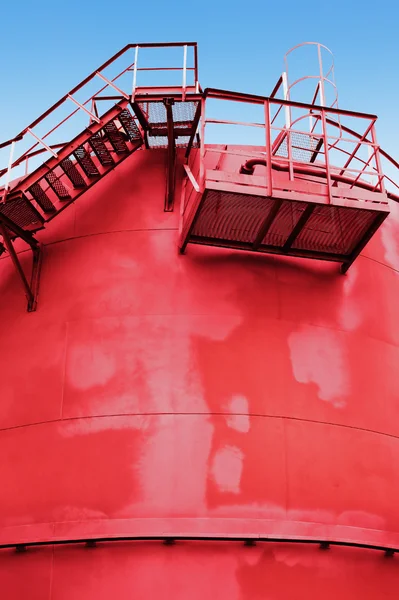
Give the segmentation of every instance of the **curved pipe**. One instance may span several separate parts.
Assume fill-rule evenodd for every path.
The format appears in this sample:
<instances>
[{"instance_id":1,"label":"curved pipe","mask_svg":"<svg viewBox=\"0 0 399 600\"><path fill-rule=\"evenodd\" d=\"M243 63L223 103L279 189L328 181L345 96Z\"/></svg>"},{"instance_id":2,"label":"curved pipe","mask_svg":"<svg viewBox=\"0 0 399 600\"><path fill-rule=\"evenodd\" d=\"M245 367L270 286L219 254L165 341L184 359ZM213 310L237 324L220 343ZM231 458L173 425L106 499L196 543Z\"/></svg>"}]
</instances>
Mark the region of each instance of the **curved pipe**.
<instances>
[{"instance_id":1,"label":"curved pipe","mask_svg":"<svg viewBox=\"0 0 399 600\"><path fill-rule=\"evenodd\" d=\"M256 166L267 166L267 161L264 159L253 158L255 159L250 159L241 165L240 170L240 174L253 175Z\"/></svg>"},{"instance_id":2,"label":"curved pipe","mask_svg":"<svg viewBox=\"0 0 399 600\"><path fill-rule=\"evenodd\" d=\"M353 185L369 191L374 191L374 186L365 182L357 180L355 184L353 179L336 174L331 173L330 178L335 181L344 183L349 185ZM267 161L264 159L254 158L248 160L240 166L240 174L253 175L256 166L267 166ZM320 170L296 164L294 167L294 172L301 174L321 177L325 177L325 173L321 172ZM272 168L279 171L288 171L288 164L282 164L272 163ZM399 200L399 196L387 191L388 198L398 202Z\"/></svg>"}]
</instances>

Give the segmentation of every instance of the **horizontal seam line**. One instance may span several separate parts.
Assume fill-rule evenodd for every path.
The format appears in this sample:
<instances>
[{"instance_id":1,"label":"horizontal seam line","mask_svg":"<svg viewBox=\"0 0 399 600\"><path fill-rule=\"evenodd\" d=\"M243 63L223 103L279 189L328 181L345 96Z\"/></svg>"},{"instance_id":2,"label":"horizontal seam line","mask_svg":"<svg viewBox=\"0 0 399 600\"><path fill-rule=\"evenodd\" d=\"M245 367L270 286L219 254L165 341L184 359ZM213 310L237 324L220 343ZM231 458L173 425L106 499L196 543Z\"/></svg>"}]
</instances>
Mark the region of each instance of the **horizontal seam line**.
<instances>
[{"instance_id":1,"label":"horizontal seam line","mask_svg":"<svg viewBox=\"0 0 399 600\"><path fill-rule=\"evenodd\" d=\"M117 233L141 232L152 231L160 232L169 231L178 231L178 226L173 228L148 228L128 229L99 232L90 233L82 235L73 236L68 238L64 238L60 240L56 240L48 243L43 243L43 246L46 247L68 241L72 241L76 239L84 239L90 237L98 236L103 235L111 235Z\"/></svg>"},{"instance_id":2,"label":"horizontal seam line","mask_svg":"<svg viewBox=\"0 0 399 600\"><path fill-rule=\"evenodd\" d=\"M99 232L90 233L82 235L78 235L46 243L44 242L40 242L40 239L36 240L44 247L46 247L65 242L70 241L77 239L82 239L96 236L113 234L117 233L134 232L157 231L161 232L168 231L178 231L178 226L173 228L148 228L128 229ZM17 251L17 255L26 253L30 251L30 248L25 248ZM4 254L6 255L0 257L0 261L1 260L11 259L8 253Z\"/></svg>"},{"instance_id":3,"label":"horizontal seam line","mask_svg":"<svg viewBox=\"0 0 399 600\"><path fill-rule=\"evenodd\" d=\"M228 417L235 416L239 416L287 420L295 421L320 425L327 425L335 427L340 427L375 434L398 439L399 435L395 435L390 433L374 430L367 428L344 424L289 416L254 413L197 412L150 412L146 413L122 413L69 417L61 419L56 419L0 428L0 432L5 431L9 431L19 429L26 427L33 427L47 424L69 422L92 419L114 418L119 417L137 417L160 416L223 416Z\"/></svg>"}]
</instances>

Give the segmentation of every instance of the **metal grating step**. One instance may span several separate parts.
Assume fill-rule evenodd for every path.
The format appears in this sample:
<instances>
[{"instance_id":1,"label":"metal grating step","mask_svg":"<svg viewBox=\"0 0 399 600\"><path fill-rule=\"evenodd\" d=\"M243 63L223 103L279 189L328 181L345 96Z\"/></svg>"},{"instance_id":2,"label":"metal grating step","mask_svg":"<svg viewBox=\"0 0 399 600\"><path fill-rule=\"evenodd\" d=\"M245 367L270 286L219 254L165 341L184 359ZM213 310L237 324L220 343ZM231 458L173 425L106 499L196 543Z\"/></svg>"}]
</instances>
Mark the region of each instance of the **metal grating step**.
<instances>
[{"instance_id":1,"label":"metal grating step","mask_svg":"<svg viewBox=\"0 0 399 600\"><path fill-rule=\"evenodd\" d=\"M138 128L136 123L131 114L128 110L122 110L118 116L118 118L124 129L131 141L136 141L141 140L141 136Z\"/></svg>"},{"instance_id":2,"label":"metal grating step","mask_svg":"<svg viewBox=\"0 0 399 600\"><path fill-rule=\"evenodd\" d=\"M87 186L82 176L71 159L67 158L60 162L61 167L75 188L83 188Z\"/></svg>"},{"instance_id":3,"label":"metal grating step","mask_svg":"<svg viewBox=\"0 0 399 600\"><path fill-rule=\"evenodd\" d=\"M117 154L125 154L128 152L128 148L123 138L125 133L119 131L114 121L111 121L104 126L104 130L112 146Z\"/></svg>"},{"instance_id":4,"label":"metal grating step","mask_svg":"<svg viewBox=\"0 0 399 600\"><path fill-rule=\"evenodd\" d=\"M41 187L39 183L35 183L27 189L38 204L45 213L50 213L56 211L55 207L45 192Z\"/></svg>"},{"instance_id":5,"label":"metal grating step","mask_svg":"<svg viewBox=\"0 0 399 600\"><path fill-rule=\"evenodd\" d=\"M24 195L16 197L15 199L9 199L4 203L0 203L0 213L1 213L8 217L21 228L29 230L35 230L41 228L44 221L43 217L41 215L27 199Z\"/></svg>"},{"instance_id":6,"label":"metal grating step","mask_svg":"<svg viewBox=\"0 0 399 600\"><path fill-rule=\"evenodd\" d=\"M50 186L56 194L60 200L68 200L71 196L68 189L67 189L55 174L54 171L50 171L45 177L46 180Z\"/></svg>"},{"instance_id":7,"label":"metal grating step","mask_svg":"<svg viewBox=\"0 0 399 600\"><path fill-rule=\"evenodd\" d=\"M96 177L100 175L100 174L95 164L88 153L82 145L81 147L77 148L73 154L84 172L88 177Z\"/></svg>"},{"instance_id":8,"label":"metal grating step","mask_svg":"<svg viewBox=\"0 0 399 600\"><path fill-rule=\"evenodd\" d=\"M114 161L110 153L101 137L98 132L89 139L89 143L91 146L98 159L103 166L107 166L114 165Z\"/></svg>"}]
</instances>

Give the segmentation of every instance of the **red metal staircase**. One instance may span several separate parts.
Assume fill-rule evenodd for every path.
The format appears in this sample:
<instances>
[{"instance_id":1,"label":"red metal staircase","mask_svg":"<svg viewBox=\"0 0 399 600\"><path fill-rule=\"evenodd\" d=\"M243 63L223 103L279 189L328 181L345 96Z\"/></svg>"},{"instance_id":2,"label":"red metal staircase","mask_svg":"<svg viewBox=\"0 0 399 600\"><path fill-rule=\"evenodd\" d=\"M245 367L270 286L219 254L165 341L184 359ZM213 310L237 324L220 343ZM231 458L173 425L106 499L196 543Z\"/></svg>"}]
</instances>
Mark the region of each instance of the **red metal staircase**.
<instances>
[{"instance_id":1,"label":"red metal staircase","mask_svg":"<svg viewBox=\"0 0 399 600\"><path fill-rule=\"evenodd\" d=\"M42 228L45 223L50 221L69 205L141 146L144 140L128 107L128 100L120 102L104 114L98 123L94 122L36 170L21 179L7 194L6 201L0 204L0 214L7 216L22 229L33 232Z\"/></svg>"},{"instance_id":2,"label":"red metal staircase","mask_svg":"<svg viewBox=\"0 0 399 600\"><path fill-rule=\"evenodd\" d=\"M0 189L0 235L4 241L0 243L0 254L8 251L21 278L28 301L28 311L34 310L36 306L40 267L40 245L33 235L138 149L168 148L168 170L166 183L165 210L173 210L176 155L177 147L189 149L195 145L195 135L198 124L201 94L199 90L197 67L197 48L195 43L171 43L167 44L154 44L128 45L100 67L12 140L0 144L0 152L5 148L10 149L8 165L0 169L0 176L6 181ZM159 50L163 53L180 46L184 56L182 67L138 67L138 53L144 49ZM140 86L137 79L144 71L151 72L166 71L182 71L182 85L164 86L152 85ZM19 239L29 245L33 253L32 274L29 282L20 264L13 243ZM104 85L82 102L75 96L86 92L96 78L100 78ZM76 116L90 120L88 125L70 137L72 130L71 122ZM77 107L66 116L57 116L71 101ZM29 161L40 159L45 154L45 161L31 171ZM119 68L123 62L124 68L113 77L109 76L109 69ZM15 146L22 146L22 154L14 157ZM37 140L32 147L26 148L31 136ZM65 125L70 141L65 142L59 135L65 135ZM192 67L187 63L189 50L191 50ZM135 61L125 64L133 51ZM51 127L44 134L36 128ZM104 104L112 107L101 113ZM25 174L19 174L25 164ZM192 81L186 82L190 72ZM18 176L13 178L16 169Z\"/></svg>"}]
</instances>

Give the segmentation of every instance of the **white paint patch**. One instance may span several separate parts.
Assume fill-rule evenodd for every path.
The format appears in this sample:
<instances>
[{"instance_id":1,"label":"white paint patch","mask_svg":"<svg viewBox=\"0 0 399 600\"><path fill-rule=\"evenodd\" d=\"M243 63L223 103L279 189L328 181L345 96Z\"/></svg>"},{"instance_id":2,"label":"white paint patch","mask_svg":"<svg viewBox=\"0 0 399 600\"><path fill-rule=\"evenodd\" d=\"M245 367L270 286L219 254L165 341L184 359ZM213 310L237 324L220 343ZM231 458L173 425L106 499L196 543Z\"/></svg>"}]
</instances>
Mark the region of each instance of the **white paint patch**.
<instances>
[{"instance_id":1,"label":"white paint patch","mask_svg":"<svg viewBox=\"0 0 399 600\"><path fill-rule=\"evenodd\" d=\"M89 435L105 431L130 429L132 430L145 431L148 423L149 417L145 415L136 415L132 416L115 416L93 417L85 417L70 419L65 419L59 422L58 429L60 435L64 437L73 437L77 435Z\"/></svg>"},{"instance_id":2,"label":"white paint patch","mask_svg":"<svg viewBox=\"0 0 399 600\"><path fill-rule=\"evenodd\" d=\"M288 340L291 360L294 376L297 381L304 384L313 383L318 387L318 396L321 400L330 402L337 408L345 407L345 399L349 392L348 371L346 365L346 353L343 343L342 335L332 330L304 325L299 331L291 333Z\"/></svg>"},{"instance_id":3,"label":"white paint patch","mask_svg":"<svg viewBox=\"0 0 399 600\"><path fill-rule=\"evenodd\" d=\"M116 370L115 359L111 355L107 354L94 345L76 345L70 351L67 363L67 376L70 383L75 387L79 389L85 390L95 386L104 386L112 377Z\"/></svg>"},{"instance_id":4,"label":"white paint patch","mask_svg":"<svg viewBox=\"0 0 399 600\"><path fill-rule=\"evenodd\" d=\"M384 531L387 527L385 518L380 515L358 510L360 511L346 511L341 513L336 519L337 525L342 525L352 527L358 527Z\"/></svg>"},{"instance_id":5,"label":"white paint patch","mask_svg":"<svg viewBox=\"0 0 399 600\"><path fill-rule=\"evenodd\" d=\"M146 514L164 518L166 514L174 514L186 511L196 513L205 509L206 502L208 463L214 429L209 419L202 415L163 415L148 417L150 425L143 444L139 461L135 455L131 468L140 482L140 506L137 497L132 498L131 510L142 511Z\"/></svg>"},{"instance_id":6,"label":"white paint patch","mask_svg":"<svg viewBox=\"0 0 399 600\"><path fill-rule=\"evenodd\" d=\"M250 420L248 414L248 401L246 397L241 395L234 395L231 399L230 403L227 410L231 413L226 416L227 425L231 428L239 432L246 433L250 430Z\"/></svg>"},{"instance_id":7,"label":"white paint patch","mask_svg":"<svg viewBox=\"0 0 399 600\"><path fill-rule=\"evenodd\" d=\"M243 454L239 448L231 446L226 446L217 452L214 457L211 469L211 474L220 491L238 494L240 491L240 484L243 466Z\"/></svg>"},{"instance_id":8,"label":"white paint patch","mask_svg":"<svg viewBox=\"0 0 399 600\"><path fill-rule=\"evenodd\" d=\"M359 304L355 296L356 284L359 272L355 264L351 268L345 276L345 281L343 287L343 295L339 312L339 320L342 328L348 331L353 331L358 328L362 321Z\"/></svg>"}]
</instances>

